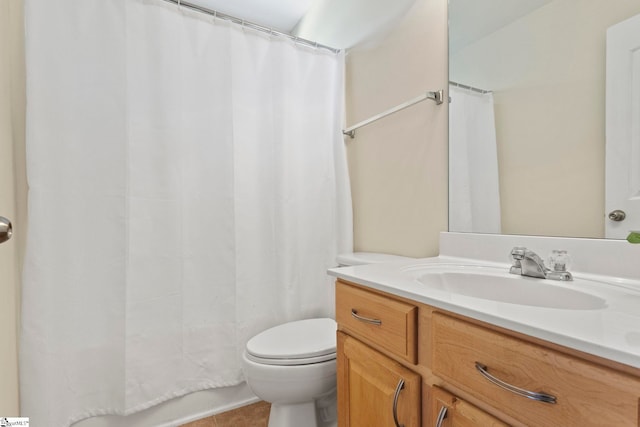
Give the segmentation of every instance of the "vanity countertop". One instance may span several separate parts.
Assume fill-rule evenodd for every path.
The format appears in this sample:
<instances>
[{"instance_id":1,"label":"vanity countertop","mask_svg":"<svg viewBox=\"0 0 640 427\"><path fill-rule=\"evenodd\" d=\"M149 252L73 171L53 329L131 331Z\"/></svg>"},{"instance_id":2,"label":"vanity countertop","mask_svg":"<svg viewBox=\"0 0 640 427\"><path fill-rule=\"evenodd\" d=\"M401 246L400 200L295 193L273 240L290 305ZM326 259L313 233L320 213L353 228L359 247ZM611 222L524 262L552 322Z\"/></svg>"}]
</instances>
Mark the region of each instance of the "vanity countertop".
<instances>
[{"instance_id":1,"label":"vanity countertop","mask_svg":"<svg viewBox=\"0 0 640 427\"><path fill-rule=\"evenodd\" d=\"M574 272L574 278L589 281L588 286L581 286L580 291L604 299L604 307L592 309L568 309L516 304L467 296L431 288L417 280L415 276L406 272L422 267L451 266L483 266L508 273L510 264L441 255L437 257L330 269L329 274L338 278L455 313L564 346L635 367L640 369L640 281L627 278L617 278ZM550 285L571 289L573 282L558 282ZM542 279L525 278L534 281Z\"/></svg>"}]
</instances>

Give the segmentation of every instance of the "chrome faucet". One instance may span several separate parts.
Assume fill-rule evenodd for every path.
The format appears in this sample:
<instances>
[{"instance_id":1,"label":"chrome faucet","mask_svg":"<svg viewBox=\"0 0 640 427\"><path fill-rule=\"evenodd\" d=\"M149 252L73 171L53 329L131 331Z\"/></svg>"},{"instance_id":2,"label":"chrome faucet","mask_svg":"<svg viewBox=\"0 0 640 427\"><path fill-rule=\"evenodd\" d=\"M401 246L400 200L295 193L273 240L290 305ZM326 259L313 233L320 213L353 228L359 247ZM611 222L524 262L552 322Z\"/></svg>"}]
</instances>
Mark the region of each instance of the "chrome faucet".
<instances>
[{"instance_id":1,"label":"chrome faucet","mask_svg":"<svg viewBox=\"0 0 640 427\"><path fill-rule=\"evenodd\" d=\"M510 273L537 278L567 281L573 280L571 273L565 270L565 264L554 264L554 269L552 270L546 267L543 260L534 252L524 247L514 247L511 252L511 256L513 263L510 269Z\"/></svg>"}]
</instances>

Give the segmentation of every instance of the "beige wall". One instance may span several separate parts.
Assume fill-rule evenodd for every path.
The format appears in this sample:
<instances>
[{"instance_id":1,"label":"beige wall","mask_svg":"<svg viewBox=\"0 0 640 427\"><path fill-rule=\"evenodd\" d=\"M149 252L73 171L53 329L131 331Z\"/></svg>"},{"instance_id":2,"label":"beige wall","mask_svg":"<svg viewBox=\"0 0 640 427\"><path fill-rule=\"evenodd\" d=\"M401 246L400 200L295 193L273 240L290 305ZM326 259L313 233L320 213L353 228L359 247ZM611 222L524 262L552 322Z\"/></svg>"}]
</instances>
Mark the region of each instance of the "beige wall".
<instances>
[{"instance_id":1,"label":"beige wall","mask_svg":"<svg viewBox=\"0 0 640 427\"><path fill-rule=\"evenodd\" d=\"M24 70L22 26L22 0L1 0L0 5L0 214L12 220L14 227L14 238L0 246L0 339L2 343L2 350L0 354L0 416L15 416L19 414L18 397L17 336L19 274L24 236L25 212L24 207L25 187L24 170Z\"/></svg>"},{"instance_id":2,"label":"beige wall","mask_svg":"<svg viewBox=\"0 0 640 427\"><path fill-rule=\"evenodd\" d=\"M430 101L425 101L356 131L355 139L346 138L354 209L354 234L356 251L383 252L418 257L437 255L439 232L447 230L447 102L439 106ZM403 22L373 48L349 51L347 58L346 85L347 125L352 125L431 90L447 89L447 0L417 0Z\"/></svg>"},{"instance_id":3,"label":"beige wall","mask_svg":"<svg viewBox=\"0 0 640 427\"><path fill-rule=\"evenodd\" d=\"M598 0L556 0L527 16L465 48L451 57L451 80L494 91L502 208L503 234L522 234L585 237L604 237L605 70L605 56L606 28L640 11L640 3L636 0L617 0L613 2Z\"/></svg>"}]
</instances>

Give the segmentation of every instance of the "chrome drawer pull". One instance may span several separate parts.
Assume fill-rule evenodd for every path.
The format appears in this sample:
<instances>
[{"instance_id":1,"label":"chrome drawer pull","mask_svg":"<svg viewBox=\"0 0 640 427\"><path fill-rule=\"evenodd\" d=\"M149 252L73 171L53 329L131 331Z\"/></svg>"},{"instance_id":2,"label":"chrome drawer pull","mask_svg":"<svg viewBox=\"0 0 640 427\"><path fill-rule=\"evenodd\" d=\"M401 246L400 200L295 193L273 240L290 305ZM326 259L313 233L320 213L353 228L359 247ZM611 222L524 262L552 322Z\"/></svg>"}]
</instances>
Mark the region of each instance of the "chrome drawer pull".
<instances>
[{"instance_id":1,"label":"chrome drawer pull","mask_svg":"<svg viewBox=\"0 0 640 427\"><path fill-rule=\"evenodd\" d=\"M524 397L541 402L554 404L558 402L555 396L542 392L534 392L520 388L505 382L488 373L488 367L478 362L475 362L476 369L488 380L494 384L504 389L521 396Z\"/></svg>"},{"instance_id":2,"label":"chrome drawer pull","mask_svg":"<svg viewBox=\"0 0 640 427\"><path fill-rule=\"evenodd\" d=\"M382 324L382 321L378 319L374 319L363 317L358 315L356 310L355 309L351 309L351 316L360 321L372 324L379 326Z\"/></svg>"},{"instance_id":3,"label":"chrome drawer pull","mask_svg":"<svg viewBox=\"0 0 640 427\"><path fill-rule=\"evenodd\" d=\"M399 396L401 391L404 387L405 383L403 379L401 378L396 388L394 396L393 405L393 415L395 426L396 427L404 427L404 425L399 423L397 415L397 408Z\"/></svg>"},{"instance_id":4,"label":"chrome drawer pull","mask_svg":"<svg viewBox=\"0 0 640 427\"><path fill-rule=\"evenodd\" d=\"M435 427L441 427L443 423L447 416L447 413L448 409L446 406L442 406L439 412L436 420Z\"/></svg>"}]
</instances>

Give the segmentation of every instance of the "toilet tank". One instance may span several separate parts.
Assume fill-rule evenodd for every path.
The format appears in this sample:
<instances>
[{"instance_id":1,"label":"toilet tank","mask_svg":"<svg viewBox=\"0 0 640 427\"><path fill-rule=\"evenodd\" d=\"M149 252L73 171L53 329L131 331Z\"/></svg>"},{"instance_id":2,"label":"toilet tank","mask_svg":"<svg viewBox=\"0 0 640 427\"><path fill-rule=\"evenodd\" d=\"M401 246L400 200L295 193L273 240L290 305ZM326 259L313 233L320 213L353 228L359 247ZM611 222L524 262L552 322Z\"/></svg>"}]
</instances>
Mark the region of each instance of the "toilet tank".
<instances>
[{"instance_id":1,"label":"toilet tank","mask_svg":"<svg viewBox=\"0 0 640 427\"><path fill-rule=\"evenodd\" d=\"M407 257L389 254L369 252L354 252L352 253L347 253L341 254L336 257L336 260L339 266L349 266L370 264L386 262L406 260L410 260L415 258Z\"/></svg>"}]
</instances>

